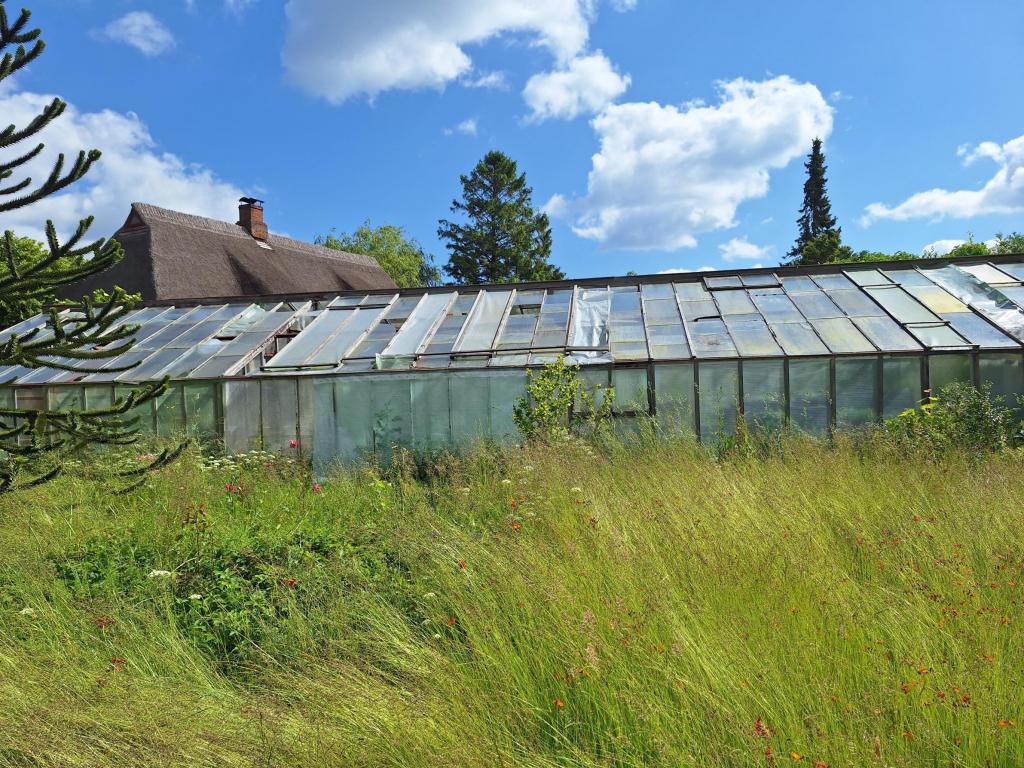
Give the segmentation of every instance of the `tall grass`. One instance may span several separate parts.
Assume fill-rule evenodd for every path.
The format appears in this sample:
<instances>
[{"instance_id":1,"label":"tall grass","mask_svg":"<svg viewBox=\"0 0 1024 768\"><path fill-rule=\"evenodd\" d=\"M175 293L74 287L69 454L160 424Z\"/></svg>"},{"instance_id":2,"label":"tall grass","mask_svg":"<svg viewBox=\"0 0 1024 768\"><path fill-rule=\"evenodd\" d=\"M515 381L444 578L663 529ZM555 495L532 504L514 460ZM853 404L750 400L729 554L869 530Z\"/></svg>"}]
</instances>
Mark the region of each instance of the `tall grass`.
<instances>
[{"instance_id":1,"label":"tall grass","mask_svg":"<svg viewBox=\"0 0 1024 768\"><path fill-rule=\"evenodd\" d=\"M830 447L793 440L766 456L712 459L689 443L591 449L576 442L443 459L423 472L339 471L317 485L301 471L201 466L193 456L163 471L145 491L113 498L98 483L62 480L0 503L0 765L91 766L101 765L762 766L769 764L1014 766L1024 764L1024 610L1024 459L1011 451L981 459L953 454L926 463L846 443Z\"/></svg>"}]
</instances>

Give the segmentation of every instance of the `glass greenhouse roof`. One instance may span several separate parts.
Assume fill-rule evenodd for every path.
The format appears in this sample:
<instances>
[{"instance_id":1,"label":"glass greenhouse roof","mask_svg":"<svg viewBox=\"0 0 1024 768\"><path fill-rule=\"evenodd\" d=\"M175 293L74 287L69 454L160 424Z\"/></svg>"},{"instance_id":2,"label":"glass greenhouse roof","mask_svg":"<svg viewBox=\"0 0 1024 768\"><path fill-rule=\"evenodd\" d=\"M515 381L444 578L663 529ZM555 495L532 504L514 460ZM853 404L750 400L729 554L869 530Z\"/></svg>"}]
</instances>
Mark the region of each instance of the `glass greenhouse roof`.
<instances>
[{"instance_id":1,"label":"glass greenhouse roof","mask_svg":"<svg viewBox=\"0 0 1024 768\"><path fill-rule=\"evenodd\" d=\"M678 274L509 286L466 286L293 298L281 302L241 299L210 303L182 302L180 306L144 306L123 320L139 326L135 346L117 357L78 364L82 370L0 368L1 384L132 383L162 378L199 379L327 373L528 366L546 363L564 354L582 364L853 355L961 350L1020 350L1024 344L1024 259L1017 257L938 259L885 264ZM0 340L45 325L41 315L0 333Z\"/></svg>"}]
</instances>

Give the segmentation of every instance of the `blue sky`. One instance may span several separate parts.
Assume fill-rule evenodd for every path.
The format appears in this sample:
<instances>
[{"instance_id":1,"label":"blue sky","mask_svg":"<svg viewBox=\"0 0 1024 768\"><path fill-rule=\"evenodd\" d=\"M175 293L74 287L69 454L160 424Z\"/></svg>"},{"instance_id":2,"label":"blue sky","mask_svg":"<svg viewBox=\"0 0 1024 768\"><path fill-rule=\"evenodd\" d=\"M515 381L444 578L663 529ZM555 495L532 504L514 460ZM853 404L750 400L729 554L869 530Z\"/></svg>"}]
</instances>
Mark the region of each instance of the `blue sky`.
<instances>
[{"instance_id":1,"label":"blue sky","mask_svg":"<svg viewBox=\"0 0 1024 768\"><path fill-rule=\"evenodd\" d=\"M526 170L536 204L551 211L554 227L553 261L573 277L779 263L792 242L803 177L802 160L815 133L825 137L832 201L847 243L856 248L920 251L929 243L1024 229L1024 101L1019 73L1024 54L1024 4L1015 1L761 2L726 0L380 0L370 3L341 0L20 0L30 6L49 46L43 58L0 93L0 112L21 123L51 93L64 97L73 107L44 137L52 150L98 146L106 152L100 168L67 194L0 220L0 226L31 234L48 215L65 228L84 213L96 213L102 235L119 225L133 199L230 219L241 192L265 198L270 229L307 240L332 228L351 231L365 219L402 225L442 262L447 258L435 228L460 190L458 181L489 148L505 150Z\"/></svg>"}]
</instances>

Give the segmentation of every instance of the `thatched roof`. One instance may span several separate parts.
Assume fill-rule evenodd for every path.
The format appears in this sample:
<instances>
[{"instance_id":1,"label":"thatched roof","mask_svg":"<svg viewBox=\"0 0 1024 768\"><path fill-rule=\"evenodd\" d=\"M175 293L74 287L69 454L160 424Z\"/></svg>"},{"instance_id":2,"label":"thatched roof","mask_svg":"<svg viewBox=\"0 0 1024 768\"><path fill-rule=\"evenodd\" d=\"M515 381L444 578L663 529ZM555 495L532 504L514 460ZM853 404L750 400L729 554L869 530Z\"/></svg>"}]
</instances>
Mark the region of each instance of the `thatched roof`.
<instances>
[{"instance_id":1,"label":"thatched roof","mask_svg":"<svg viewBox=\"0 0 1024 768\"><path fill-rule=\"evenodd\" d=\"M124 247L125 257L120 263L99 275L70 287L64 294L76 299L96 288L108 288L117 285L131 292L141 293L144 299L175 299L373 289L394 287L394 283L373 258L339 251L273 234L264 242L256 239L242 225L191 215L143 203L133 203L130 216L114 236Z\"/></svg>"}]
</instances>

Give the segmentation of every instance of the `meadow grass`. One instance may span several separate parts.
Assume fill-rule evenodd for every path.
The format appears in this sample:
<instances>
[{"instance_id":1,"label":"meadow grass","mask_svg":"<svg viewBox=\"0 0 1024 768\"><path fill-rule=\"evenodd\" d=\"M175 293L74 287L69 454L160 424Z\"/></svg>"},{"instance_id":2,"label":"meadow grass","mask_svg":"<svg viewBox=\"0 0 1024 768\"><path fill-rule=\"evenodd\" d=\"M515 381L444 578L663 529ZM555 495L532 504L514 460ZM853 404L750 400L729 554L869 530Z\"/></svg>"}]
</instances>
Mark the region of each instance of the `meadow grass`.
<instances>
[{"instance_id":1,"label":"meadow grass","mask_svg":"<svg viewBox=\"0 0 1024 768\"><path fill-rule=\"evenodd\" d=\"M845 441L829 446L793 439L765 456L714 458L689 443L591 448L576 442L442 458L421 471L338 470L317 483L297 464L203 466L189 455L128 496L111 496L100 481L65 479L0 500L0 765L459 766L1016 766L1024 764L1024 610L1024 459L1018 452L924 460Z\"/></svg>"}]
</instances>

